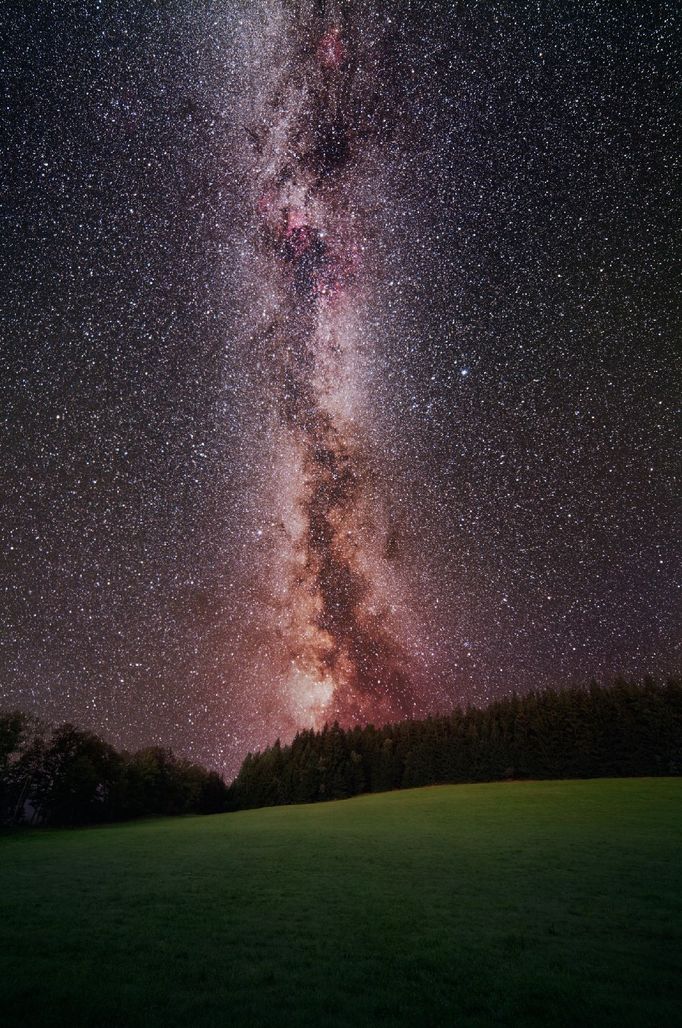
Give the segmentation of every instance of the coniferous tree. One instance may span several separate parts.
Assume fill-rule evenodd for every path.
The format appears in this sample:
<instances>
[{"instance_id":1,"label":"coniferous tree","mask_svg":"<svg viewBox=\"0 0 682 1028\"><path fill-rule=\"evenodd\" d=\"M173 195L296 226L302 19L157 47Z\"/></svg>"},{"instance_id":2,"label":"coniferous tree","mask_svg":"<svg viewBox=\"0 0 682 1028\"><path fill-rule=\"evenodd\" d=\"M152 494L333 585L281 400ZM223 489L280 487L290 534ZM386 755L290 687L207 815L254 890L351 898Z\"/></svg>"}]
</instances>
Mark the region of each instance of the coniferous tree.
<instances>
[{"instance_id":1,"label":"coniferous tree","mask_svg":"<svg viewBox=\"0 0 682 1028\"><path fill-rule=\"evenodd\" d=\"M234 807L342 798L360 793L449 782L490 781L513 778L590 777L601 775L682 774L682 684L678 679L662 684L648 680L639 684L619 680L606 688L592 683L587 688L573 687L557 691L534 692L494 702L486 708L457 709L449 716L377 727L371 725L344 730L336 723L317 732L307 730L299 733L289 747L276 744L265 752L247 757L233 786Z\"/></svg>"}]
</instances>

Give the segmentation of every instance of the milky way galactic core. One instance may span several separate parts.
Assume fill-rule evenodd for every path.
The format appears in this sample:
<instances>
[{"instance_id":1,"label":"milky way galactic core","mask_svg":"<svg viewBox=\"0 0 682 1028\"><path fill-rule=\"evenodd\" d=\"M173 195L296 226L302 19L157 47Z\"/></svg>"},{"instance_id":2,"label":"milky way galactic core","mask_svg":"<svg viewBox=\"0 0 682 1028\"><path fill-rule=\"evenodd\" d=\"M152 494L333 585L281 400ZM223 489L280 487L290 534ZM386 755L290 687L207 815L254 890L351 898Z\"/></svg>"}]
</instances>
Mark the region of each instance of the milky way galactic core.
<instances>
[{"instance_id":1,"label":"milky way galactic core","mask_svg":"<svg viewBox=\"0 0 682 1028\"><path fill-rule=\"evenodd\" d=\"M250 199L255 215L254 231L262 289L259 306L265 314L257 346L277 401L273 429L277 474L271 527L273 606L276 644L267 647L274 657L265 670L281 693L277 706L283 729L321 724L338 718L343 723L384 722L424 710L413 693L403 624L399 616L400 588L386 556L391 544L387 517L374 484L364 424L372 407L362 375L362 347L371 346L372 333L360 313L367 307L375 257L364 211L372 158L390 133L386 100L382 93L382 41L373 35L370 42L337 5L294 5L267 27L263 47L269 59L261 74L253 121L245 128L250 142Z\"/></svg>"},{"instance_id":2,"label":"milky way galactic core","mask_svg":"<svg viewBox=\"0 0 682 1028\"><path fill-rule=\"evenodd\" d=\"M422 716L541 687L624 674L665 674L679 668L676 502L679 327L675 191L678 172L676 3L458 3L250 0L65 5L46 0L39 4L4 3L7 145L0 393L4 554L0 566L0 704L95 730L123 747L163 744L231 775L247 752L337 719L345 725Z\"/></svg>"}]
</instances>

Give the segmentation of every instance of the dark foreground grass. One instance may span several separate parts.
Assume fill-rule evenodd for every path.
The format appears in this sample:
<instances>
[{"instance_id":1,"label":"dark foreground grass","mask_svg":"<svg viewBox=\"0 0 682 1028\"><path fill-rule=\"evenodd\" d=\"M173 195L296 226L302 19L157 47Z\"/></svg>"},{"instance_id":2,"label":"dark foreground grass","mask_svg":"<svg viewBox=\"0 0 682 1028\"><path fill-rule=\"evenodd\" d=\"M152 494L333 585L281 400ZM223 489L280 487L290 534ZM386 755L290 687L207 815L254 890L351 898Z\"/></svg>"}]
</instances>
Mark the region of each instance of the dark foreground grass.
<instances>
[{"instance_id":1,"label":"dark foreground grass","mask_svg":"<svg viewBox=\"0 0 682 1028\"><path fill-rule=\"evenodd\" d=\"M176 1026L355 1025L663 1026L680 1024L682 1005L682 779L518 783L441 787L363 797L324 805L268 809L214 817L165 820L74 831L34 832L0 838L0 1022L4 1025Z\"/></svg>"}]
</instances>

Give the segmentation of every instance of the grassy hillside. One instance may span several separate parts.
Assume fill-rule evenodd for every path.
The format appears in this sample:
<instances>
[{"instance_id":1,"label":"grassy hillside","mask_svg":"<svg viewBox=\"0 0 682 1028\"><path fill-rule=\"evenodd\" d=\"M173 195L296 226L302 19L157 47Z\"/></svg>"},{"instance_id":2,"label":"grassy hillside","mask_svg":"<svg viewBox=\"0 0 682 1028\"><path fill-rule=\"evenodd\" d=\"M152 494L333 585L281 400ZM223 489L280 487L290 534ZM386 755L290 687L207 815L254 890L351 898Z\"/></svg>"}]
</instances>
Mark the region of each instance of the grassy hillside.
<instances>
[{"instance_id":1,"label":"grassy hillside","mask_svg":"<svg viewBox=\"0 0 682 1028\"><path fill-rule=\"evenodd\" d=\"M671 1025L678 1022L682 991L682 779L639 779L448 786L361 797L343 802L66 831L31 832L0 838L0 972L3 1025L315 1025L393 1024L398 1025Z\"/></svg>"}]
</instances>

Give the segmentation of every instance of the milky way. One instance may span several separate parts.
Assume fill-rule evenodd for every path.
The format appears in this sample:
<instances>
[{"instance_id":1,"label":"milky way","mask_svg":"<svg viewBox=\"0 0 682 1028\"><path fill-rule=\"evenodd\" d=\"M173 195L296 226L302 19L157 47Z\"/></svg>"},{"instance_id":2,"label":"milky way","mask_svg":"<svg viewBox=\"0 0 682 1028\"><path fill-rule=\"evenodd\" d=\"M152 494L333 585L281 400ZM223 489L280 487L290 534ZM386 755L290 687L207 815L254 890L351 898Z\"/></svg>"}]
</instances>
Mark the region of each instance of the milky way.
<instances>
[{"instance_id":1,"label":"milky way","mask_svg":"<svg viewBox=\"0 0 682 1028\"><path fill-rule=\"evenodd\" d=\"M3 422L0 702L92 728L124 747L163 743L231 774L246 752L312 724L403 718L552 684L622 673L665 673L679 666L676 508L679 308L674 226L680 146L675 117L678 15L674 4L540 4L212 2L60 4L3 4L6 73L1 406Z\"/></svg>"},{"instance_id":2,"label":"milky way","mask_svg":"<svg viewBox=\"0 0 682 1028\"><path fill-rule=\"evenodd\" d=\"M381 566L386 560L386 534L373 490L362 425L372 406L365 396L353 403L348 394L359 392L354 368L359 334L371 345L362 317L351 329L348 312L367 303L362 282L371 276L372 246L363 218L363 173L368 153L377 150L377 109L382 107L379 75L382 48L375 37L368 48L352 19L328 4L324 12L302 5L262 26L278 44L262 82L252 123L245 127L253 154L248 173L256 219L256 243L261 255L269 313L262 332L270 386L275 397L278 423L275 463L281 467L280 486L289 501L276 507L273 564L280 573L275 637L281 641L281 668L268 664L268 683L281 691L278 713L282 728L316 726L337 718L347 724L377 720L382 722L424 710L427 696L418 703L410 680L408 661ZM384 118L380 133L384 140L388 129Z\"/></svg>"}]
</instances>

